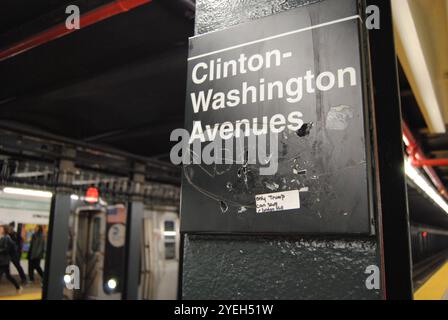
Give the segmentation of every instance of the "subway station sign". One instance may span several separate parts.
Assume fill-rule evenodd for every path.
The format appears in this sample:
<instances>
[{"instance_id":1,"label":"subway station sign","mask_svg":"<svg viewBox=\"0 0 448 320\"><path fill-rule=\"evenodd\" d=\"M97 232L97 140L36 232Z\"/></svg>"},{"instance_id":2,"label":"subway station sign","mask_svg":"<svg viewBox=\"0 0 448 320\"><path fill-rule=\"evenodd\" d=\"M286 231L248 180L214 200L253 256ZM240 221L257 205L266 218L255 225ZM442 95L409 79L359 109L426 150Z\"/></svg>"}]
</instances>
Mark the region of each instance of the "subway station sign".
<instances>
[{"instance_id":1,"label":"subway station sign","mask_svg":"<svg viewBox=\"0 0 448 320\"><path fill-rule=\"evenodd\" d=\"M357 1L342 0L317 3L226 29L191 38L188 62L188 79L186 99L186 129L189 133L187 142L190 153L184 160L181 213L181 228L183 232L214 233L238 233L369 234L372 229L372 191L368 93L366 76L364 28Z\"/></svg>"}]
</instances>

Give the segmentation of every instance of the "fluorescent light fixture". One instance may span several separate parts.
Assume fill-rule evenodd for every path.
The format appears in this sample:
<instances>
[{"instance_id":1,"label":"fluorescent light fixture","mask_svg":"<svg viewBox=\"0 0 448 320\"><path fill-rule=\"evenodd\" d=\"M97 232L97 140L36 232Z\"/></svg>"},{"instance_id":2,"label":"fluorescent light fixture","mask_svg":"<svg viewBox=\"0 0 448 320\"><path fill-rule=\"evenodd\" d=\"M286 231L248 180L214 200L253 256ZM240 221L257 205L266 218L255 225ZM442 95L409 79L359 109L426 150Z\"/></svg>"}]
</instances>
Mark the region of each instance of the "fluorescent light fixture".
<instances>
[{"instance_id":1,"label":"fluorescent light fixture","mask_svg":"<svg viewBox=\"0 0 448 320\"><path fill-rule=\"evenodd\" d=\"M410 146L410 142L409 141L406 137L407 136L403 135L403 141L406 147L409 147Z\"/></svg>"},{"instance_id":2,"label":"fluorescent light fixture","mask_svg":"<svg viewBox=\"0 0 448 320\"><path fill-rule=\"evenodd\" d=\"M174 231L164 231L164 236L176 236L177 233Z\"/></svg>"},{"instance_id":3,"label":"fluorescent light fixture","mask_svg":"<svg viewBox=\"0 0 448 320\"><path fill-rule=\"evenodd\" d=\"M92 197L83 197L83 200L90 203L96 203L100 200L98 198Z\"/></svg>"},{"instance_id":4,"label":"fluorescent light fixture","mask_svg":"<svg viewBox=\"0 0 448 320\"><path fill-rule=\"evenodd\" d=\"M53 194L50 192L46 191L42 191L27 189L13 188L7 187L3 189L3 192L9 194L20 195L37 197L46 198L51 198Z\"/></svg>"},{"instance_id":5,"label":"fluorescent light fixture","mask_svg":"<svg viewBox=\"0 0 448 320\"><path fill-rule=\"evenodd\" d=\"M412 166L409 160L405 160L405 172L408 177L423 191L438 205L448 214L448 205L446 201L442 197L432 186L421 174L419 171Z\"/></svg>"},{"instance_id":6,"label":"fluorescent light fixture","mask_svg":"<svg viewBox=\"0 0 448 320\"><path fill-rule=\"evenodd\" d=\"M392 3L394 25L401 41L405 57L399 58L406 58L409 63L409 68L415 82L416 89L421 98L423 106L427 114L427 119L430 123L430 126L434 133L445 133L446 129L441 109L438 102L433 80L430 73L424 50L423 50L411 8L409 4L409 0L393 0Z\"/></svg>"},{"instance_id":7,"label":"fluorescent light fixture","mask_svg":"<svg viewBox=\"0 0 448 320\"><path fill-rule=\"evenodd\" d=\"M71 196L71 200L76 201L80 200L90 202L88 201L95 202L96 200L97 199L87 197L87 198L73 194ZM100 205L102 205L106 206L107 204L108 203L101 198L99 198L98 201Z\"/></svg>"}]
</instances>

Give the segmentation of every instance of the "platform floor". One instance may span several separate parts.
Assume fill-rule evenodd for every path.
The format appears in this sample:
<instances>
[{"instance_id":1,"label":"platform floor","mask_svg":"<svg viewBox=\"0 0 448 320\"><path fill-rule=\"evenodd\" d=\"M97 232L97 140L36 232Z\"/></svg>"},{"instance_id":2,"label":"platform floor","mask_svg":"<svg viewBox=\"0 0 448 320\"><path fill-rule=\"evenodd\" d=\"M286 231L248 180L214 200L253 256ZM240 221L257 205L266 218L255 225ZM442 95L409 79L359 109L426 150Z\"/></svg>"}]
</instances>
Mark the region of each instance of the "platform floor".
<instances>
[{"instance_id":1,"label":"platform floor","mask_svg":"<svg viewBox=\"0 0 448 320\"><path fill-rule=\"evenodd\" d=\"M166 261L163 273L160 282L160 286L155 298L157 300L175 300L177 297L178 275L178 265L179 265L178 261Z\"/></svg>"},{"instance_id":2,"label":"platform floor","mask_svg":"<svg viewBox=\"0 0 448 320\"><path fill-rule=\"evenodd\" d=\"M440 268L418 289L414 295L415 300L448 300L448 261ZM42 289L39 282L24 287L21 294L17 295L14 287L4 278L3 278L0 284L0 300L42 300ZM157 298L158 299L171 299L175 298L175 292L171 292L171 290L163 290ZM174 277L170 277L165 281L170 283L169 288L174 287L173 282L178 282Z\"/></svg>"},{"instance_id":3,"label":"platform floor","mask_svg":"<svg viewBox=\"0 0 448 320\"><path fill-rule=\"evenodd\" d=\"M3 276L3 278L0 284L0 300L42 300L42 288L40 283L38 280L35 284L26 285L20 295L17 295L16 290L12 284L10 284Z\"/></svg>"},{"instance_id":4,"label":"platform floor","mask_svg":"<svg viewBox=\"0 0 448 320\"><path fill-rule=\"evenodd\" d=\"M435 273L417 290L414 296L414 300L448 300L448 263L446 263Z\"/></svg>"}]
</instances>

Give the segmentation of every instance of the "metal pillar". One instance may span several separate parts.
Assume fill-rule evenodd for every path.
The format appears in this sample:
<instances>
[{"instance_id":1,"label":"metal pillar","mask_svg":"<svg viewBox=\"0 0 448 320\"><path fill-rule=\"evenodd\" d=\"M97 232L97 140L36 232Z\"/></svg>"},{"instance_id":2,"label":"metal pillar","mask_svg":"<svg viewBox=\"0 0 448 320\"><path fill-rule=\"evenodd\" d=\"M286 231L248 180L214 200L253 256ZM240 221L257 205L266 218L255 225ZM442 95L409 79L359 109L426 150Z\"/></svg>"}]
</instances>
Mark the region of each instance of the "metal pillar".
<instances>
[{"instance_id":1,"label":"metal pillar","mask_svg":"<svg viewBox=\"0 0 448 320\"><path fill-rule=\"evenodd\" d=\"M367 5L375 5L380 9L381 17L381 26L379 30L371 30L370 35L373 82L375 86L375 120L377 128L378 163L381 194L381 227L383 264L386 288L385 293L387 299L392 300L413 299L412 270L409 225L408 202L403 168L404 160L403 156L404 152L402 136L401 105L399 90L396 53L394 43L391 6L390 1L378 0L369 0Z\"/></svg>"},{"instance_id":2,"label":"metal pillar","mask_svg":"<svg viewBox=\"0 0 448 320\"><path fill-rule=\"evenodd\" d=\"M372 288L366 285L371 269L380 269L381 262L378 235L368 236L340 236L308 235L260 236L184 234L184 247L182 281L182 299L197 299L284 299L288 300L309 299L380 299L384 297L384 288ZM220 1L218 6L215 0L196 0L196 10L195 29L197 35L224 29L240 24L292 9L317 3L322 1L285 1L281 2L265 0L246 1Z\"/></svg>"},{"instance_id":3,"label":"metal pillar","mask_svg":"<svg viewBox=\"0 0 448 320\"><path fill-rule=\"evenodd\" d=\"M51 207L49 228L48 233L43 293L43 299L48 300L63 300L63 295L64 283L63 279L67 265L67 259L66 255L69 243L69 218L71 210L71 202L70 193L66 190L62 188L56 188L52 201ZM61 160L59 167L60 172L59 183L67 185L71 183L71 173L74 169L74 165L72 161L65 160ZM76 152L73 150L65 150L64 154L73 158Z\"/></svg>"},{"instance_id":4,"label":"metal pillar","mask_svg":"<svg viewBox=\"0 0 448 320\"><path fill-rule=\"evenodd\" d=\"M143 198L140 196L133 196L128 204L128 208L126 230L126 246L124 284L122 296L122 300L138 300L139 294L139 289L141 254L142 231L144 208ZM135 167L135 173L133 177L134 187L135 185L134 194L138 195L142 192L141 188L144 184L145 180L145 166L141 164L137 164Z\"/></svg>"},{"instance_id":5,"label":"metal pillar","mask_svg":"<svg viewBox=\"0 0 448 320\"><path fill-rule=\"evenodd\" d=\"M373 87L373 104L368 108L373 147L368 162L376 169L375 178L371 186L375 201L372 208L375 225L371 236L351 236L337 235L332 237L319 234L272 236L250 236L214 234L184 234L182 281L182 298L187 299L412 299L412 291L409 229L409 221L403 165L403 153L400 106L390 5L389 1L367 1L367 3L379 6L381 16L381 30L370 30L371 57L366 53L367 42L363 43L363 58L373 71L372 79L368 69L365 75L369 86ZM276 1L258 0L247 2L220 1L220 6L216 5L216 0L197 0L196 5L196 35L225 29L233 26L299 7L328 3L332 0L300 1L285 1L280 4ZM353 1L352 6L364 8L366 1ZM372 277L382 278L372 286Z\"/></svg>"}]
</instances>

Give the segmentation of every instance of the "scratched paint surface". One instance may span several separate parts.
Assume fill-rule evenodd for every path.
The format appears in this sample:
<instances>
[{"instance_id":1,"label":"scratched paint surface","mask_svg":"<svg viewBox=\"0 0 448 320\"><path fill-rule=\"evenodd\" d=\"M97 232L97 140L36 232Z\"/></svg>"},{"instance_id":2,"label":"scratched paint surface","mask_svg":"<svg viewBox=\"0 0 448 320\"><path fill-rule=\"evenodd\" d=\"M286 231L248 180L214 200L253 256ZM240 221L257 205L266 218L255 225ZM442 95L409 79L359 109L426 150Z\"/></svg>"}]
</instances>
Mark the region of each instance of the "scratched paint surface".
<instances>
[{"instance_id":1,"label":"scratched paint surface","mask_svg":"<svg viewBox=\"0 0 448 320\"><path fill-rule=\"evenodd\" d=\"M364 273L366 266L376 264L376 247L373 241L365 240L337 240L290 238L269 238L188 236L185 242L184 252L183 295L185 299L284 299L288 300L307 299L378 299L381 292L374 290L367 290L365 283L367 277Z\"/></svg>"},{"instance_id":2,"label":"scratched paint surface","mask_svg":"<svg viewBox=\"0 0 448 320\"><path fill-rule=\"evenodd\" d=\"M314 237L303 238L298 236L279 237L205 236L185 234L182 293L183 299L380 299L382 290L366 290L365 283L367 276L364 271L369 265L379 265L377 242L375 237L336 238ZM196 21L196 35L225 28L315 2L292 0L288 1L262 0L197 0ZM344 129L351 116L349 108L339 108L326 119L327 125ZM231 182L225 186L230 190L235 190L235 185ZM265 186L275 189L279 183L274 182ZM224 204L221 209L227 210Z\"/></svg>"},{"instance_id":3,"label":"scratched paint surface","mask_svg":"<svg viewBox=\"0 0 448 320\"><path fill-rule=\"evenodd\" d=\"M319 2L322 0L231 0L208 0L206 1L196 0L196 34L203 34L212 31L221 30L239 24L296 8L310 4Z\"/></svg>"}]
</instances>

